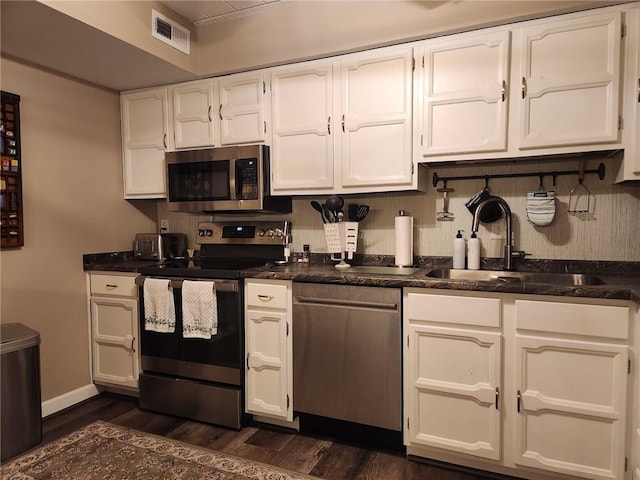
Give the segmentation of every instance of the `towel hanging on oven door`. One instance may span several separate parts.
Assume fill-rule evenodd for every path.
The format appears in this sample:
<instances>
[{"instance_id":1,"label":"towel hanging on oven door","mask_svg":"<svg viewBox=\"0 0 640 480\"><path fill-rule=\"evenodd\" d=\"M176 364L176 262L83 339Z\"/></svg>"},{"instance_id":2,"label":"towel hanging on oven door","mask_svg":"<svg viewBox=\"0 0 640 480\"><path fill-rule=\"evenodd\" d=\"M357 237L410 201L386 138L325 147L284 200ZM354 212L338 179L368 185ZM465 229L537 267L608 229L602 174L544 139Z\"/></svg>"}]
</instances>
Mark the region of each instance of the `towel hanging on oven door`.
<instances>
[{"instance_id":1,"label":"towel hanging on oven door","mask_svg":"<svg viewBox=\"0 0 640 480\"><path fill-rule=\"evenodd\" d=\"M217 314L217 301L215 289L215 283L210 281L194 281L184 280L182 286L182 302L183 338L197 338L208 339L217 334L218 321Z\"/></svg>"},{"instance_id":2,"label":"towel hanging on oven door","mask_svg":"<svg viewBox=\"0 0 640 480\"><path fill-rule=\"evenodd\" d=\"M145 330L163 333L173 333L175 330L175 308L173 298L173 293L168 279L163 279L147 278L144 283L143 292L143 297L145 317Z\"/></svg>"}]
</instances>

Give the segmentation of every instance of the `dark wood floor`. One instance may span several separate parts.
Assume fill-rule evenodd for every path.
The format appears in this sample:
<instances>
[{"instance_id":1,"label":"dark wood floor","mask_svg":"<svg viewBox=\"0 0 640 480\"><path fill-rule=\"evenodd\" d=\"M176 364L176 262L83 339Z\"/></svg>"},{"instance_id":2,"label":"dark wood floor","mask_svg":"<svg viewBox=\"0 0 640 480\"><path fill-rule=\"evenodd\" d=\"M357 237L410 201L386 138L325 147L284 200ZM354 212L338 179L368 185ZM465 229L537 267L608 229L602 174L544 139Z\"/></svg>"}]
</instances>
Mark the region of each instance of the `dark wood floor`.
<instances>
[{"instance_id":1,"label":"dark wood floor","mask_svg":"<svg viewBox=\"0 0 640 480\"><path fill-rule=\"evenodd\" d=\"M407 459L402 452L370 447L318 435L295 433L252 425L237 431L138 409L137 399L108 393L104 393L87 401L46 418L43 422L43 442L52 441L96 420L100 420L234 455L331 480L427 480L478 480L490 478L507 478L453 470Z\"/></svg>"}]
</instances>

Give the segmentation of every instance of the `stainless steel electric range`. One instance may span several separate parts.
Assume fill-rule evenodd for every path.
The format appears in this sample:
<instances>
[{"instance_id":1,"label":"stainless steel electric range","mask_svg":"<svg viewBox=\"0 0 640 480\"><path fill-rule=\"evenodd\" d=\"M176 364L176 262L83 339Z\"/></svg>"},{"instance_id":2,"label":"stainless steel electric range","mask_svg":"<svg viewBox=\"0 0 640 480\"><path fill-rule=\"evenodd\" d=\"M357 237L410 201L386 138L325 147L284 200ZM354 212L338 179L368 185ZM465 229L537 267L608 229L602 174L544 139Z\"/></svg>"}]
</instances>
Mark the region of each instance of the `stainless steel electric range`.
<instances>
[{"instance_id":1,"label":"stainless steel electric range","mask_svg":"<svg viewBox=\"0 0 640 480\"><path fill-rule=\"evenodd\" d=\"M244 425L244 291L241 270L284 259L285 249L290 241L290 223L285 221L256 221L252 222L200 223L196 235L201 250L195 258L168 262L155 266L142 268L137 282L140 287L140 299L144 297L144 282L149 278L161 278L170 280L176 316L175 332L167 333L145 330L144 301L140 302L141 358L142 371L139 381L140 408L151 410L238 429ZM181 285L184 280L213 281L216 295L218 325L217 333L209 339L183 338Z\"/></svg>"}]
</instances>

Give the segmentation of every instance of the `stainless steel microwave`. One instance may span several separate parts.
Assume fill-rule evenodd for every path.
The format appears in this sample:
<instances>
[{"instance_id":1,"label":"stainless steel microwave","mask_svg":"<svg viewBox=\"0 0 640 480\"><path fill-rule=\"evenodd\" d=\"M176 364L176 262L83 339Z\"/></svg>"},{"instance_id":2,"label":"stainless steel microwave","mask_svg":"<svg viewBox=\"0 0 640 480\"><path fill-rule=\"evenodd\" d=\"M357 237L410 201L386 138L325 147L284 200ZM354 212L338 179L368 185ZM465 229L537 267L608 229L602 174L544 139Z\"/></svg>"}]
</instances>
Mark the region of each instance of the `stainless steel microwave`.
<instances>
[{"instance_id":1,"label":"stainless steel microwave","mask_svg":"<svg viewBox=\"0 0 640 480\"><path fill-rule=\"evenodd\" d=\"M269 146L263 145L242 145L196 150L169 152L165 154L167 173L167 194L168 210L178 212L267 212L290 213L292 208L291 197L270 196Z\"/></svg>"}]
</instances>

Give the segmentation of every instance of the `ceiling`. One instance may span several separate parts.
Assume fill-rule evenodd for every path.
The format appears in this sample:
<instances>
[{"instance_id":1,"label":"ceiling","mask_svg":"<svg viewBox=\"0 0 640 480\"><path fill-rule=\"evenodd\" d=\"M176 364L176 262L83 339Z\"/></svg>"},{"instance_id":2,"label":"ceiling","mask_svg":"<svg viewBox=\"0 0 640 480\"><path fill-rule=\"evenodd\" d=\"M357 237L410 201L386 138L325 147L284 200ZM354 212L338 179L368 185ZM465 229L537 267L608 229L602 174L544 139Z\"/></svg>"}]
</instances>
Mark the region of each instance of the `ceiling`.
<instances>
[{"instance_id":1,"label":"ceiling","mask_svg":"<svg viewBox=\"0 0 640 480\"><path fill-rule=\"evenodd\" d=\"M2 55L39 66L117 91L183 82L198 78L194 69L187 70L157 56L64 14L42 1L0 0L0 44ZM326 5L333 3L337 11L344 11L339 6L351 4L350 14L363 11L362 19L348 15L340 25L348 35L362 33L370 25L363 20L368 7L384 3L432 9L439 5L456 6L446 11L456 11L458 16L466 10L473 11L482 0L359 0L350 2L325 0L167 0L160 3L175 11L187 21L193 22L197 29L228 32L232 29L242 30L244 22L231 22L230 20L269 12L268 18L275 37L282 38L285 43L293 38L283 31L281 18L288 18L287 11L309 12L318 11L312 7L326 1ZM546 1L530 0L520 4L542 5L540 11L553 9L555 4L587 4L591 8L596 0L570 1L550 0ZM299 30L322 28L328 20L325 15L324 24L314 18L296 25ZM260 55L263 45L249 47ZM500 0L486 3L500 5ZM210 29L206 25L215 23Z\"/></svg>"},{"instance_id":2,"label":"ceiling","mask_svg":"<svg viewBox=\"0 0 640 480\"><path fill-rule=\"evenodd\" d=\"M228 20L239 17L264 12L270 9L281 7L284 0L230 0L226 1L222 0L192 1L178 0L160 2L176 12L197 26L201 26L217 22Z\"/></svg>"}]
</instances>

